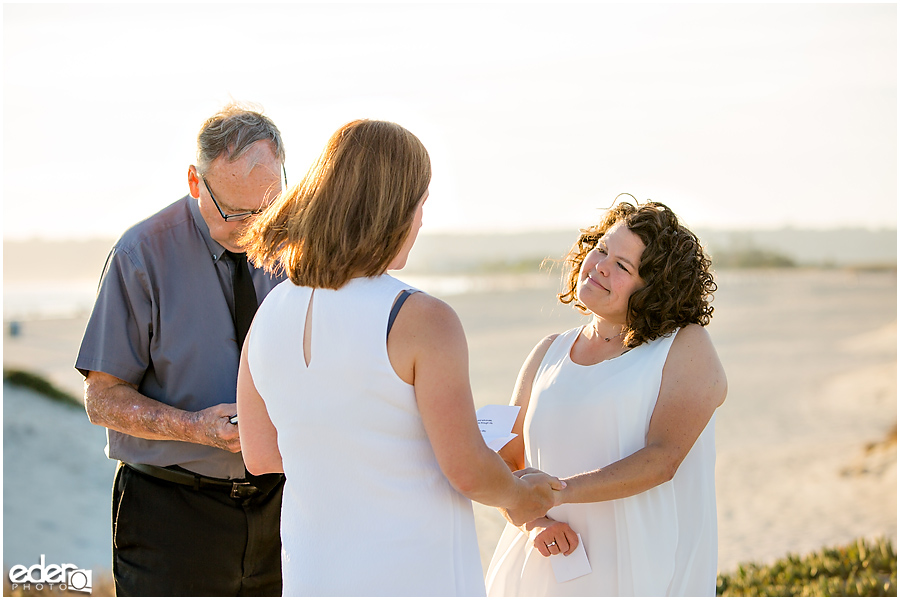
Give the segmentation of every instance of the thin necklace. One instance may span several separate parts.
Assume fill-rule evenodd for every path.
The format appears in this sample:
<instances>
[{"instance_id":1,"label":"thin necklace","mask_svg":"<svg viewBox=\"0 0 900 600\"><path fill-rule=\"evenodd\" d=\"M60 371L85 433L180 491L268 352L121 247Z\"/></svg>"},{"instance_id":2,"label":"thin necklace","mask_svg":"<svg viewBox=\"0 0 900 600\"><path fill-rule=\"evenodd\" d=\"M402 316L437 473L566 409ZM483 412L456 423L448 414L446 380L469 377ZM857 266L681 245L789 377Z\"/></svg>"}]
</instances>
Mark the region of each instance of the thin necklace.
<instances>
[{"instance_id":1,"label":"thin necklace","mask_svg":"<svg viewBox=\"0 0 900 600\"><path fill-rule=\"evenodd\" d=\"M604 336L601 334L595 329L594 330L598 335L600 337L606 342L609 342L615 338L623 336L626 332L625 328L618 334L608 337Z\"/></svg>"},{"instance_id":2,"label":"thin necklace","mask_svg":"<svg viewBox=\"0 0 900 600\"><path fill-rule=\"evenodd\" d=\"M623 331L618 334L614 336L608 337L604 337L602 336L605 342L609 342L613 339L621 336L625 334L625 331Z\"/></svg>"}]
</instances>

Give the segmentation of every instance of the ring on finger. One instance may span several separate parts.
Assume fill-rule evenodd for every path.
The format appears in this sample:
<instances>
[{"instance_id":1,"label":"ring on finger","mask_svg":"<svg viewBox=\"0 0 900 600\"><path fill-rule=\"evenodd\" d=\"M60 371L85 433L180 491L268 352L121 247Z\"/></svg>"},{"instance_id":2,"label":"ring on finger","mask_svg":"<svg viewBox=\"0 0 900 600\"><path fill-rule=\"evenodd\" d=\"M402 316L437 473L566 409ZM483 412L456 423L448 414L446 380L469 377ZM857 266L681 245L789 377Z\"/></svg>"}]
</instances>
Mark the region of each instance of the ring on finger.
<instances>
[{"instance_id":1,"label":"ring on finger","mask_svg":"<svg viewBox=\"0 0 900 600\"><path fill-rule=\"evenodd\" d=\"M547 544L546 545L548 548L556 545L556 542L554 541Z\"/></svg>"}]
</instances>

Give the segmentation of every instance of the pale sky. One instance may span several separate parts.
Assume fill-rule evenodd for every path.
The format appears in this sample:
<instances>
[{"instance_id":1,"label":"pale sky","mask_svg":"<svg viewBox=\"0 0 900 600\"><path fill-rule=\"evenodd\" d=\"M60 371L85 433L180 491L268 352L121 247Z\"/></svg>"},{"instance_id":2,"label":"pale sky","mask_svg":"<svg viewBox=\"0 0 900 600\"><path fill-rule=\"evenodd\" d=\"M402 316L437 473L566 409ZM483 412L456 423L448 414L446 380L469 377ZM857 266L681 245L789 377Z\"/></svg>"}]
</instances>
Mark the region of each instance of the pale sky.
<instances>
[{"instance_id":1,"label":"pale sky","mask_svg":"<svg viewBox=\"0 0 900 600\"><path fill-rule=\"evenodd\" d=\"M335 128L358 117L397 121L421 138L431 154L434 174L423 231L516 231L587 226L620 191L667 203L694 228L897 226L897 13L896 4L378 4L3 4L3 177L4 235L7 239L112 237L187 193L187 167L194 161L196 134L203 120L231 98L259 103L278 125L286 142L289 183L297 183Z\"/></svg>"}]
</instances>

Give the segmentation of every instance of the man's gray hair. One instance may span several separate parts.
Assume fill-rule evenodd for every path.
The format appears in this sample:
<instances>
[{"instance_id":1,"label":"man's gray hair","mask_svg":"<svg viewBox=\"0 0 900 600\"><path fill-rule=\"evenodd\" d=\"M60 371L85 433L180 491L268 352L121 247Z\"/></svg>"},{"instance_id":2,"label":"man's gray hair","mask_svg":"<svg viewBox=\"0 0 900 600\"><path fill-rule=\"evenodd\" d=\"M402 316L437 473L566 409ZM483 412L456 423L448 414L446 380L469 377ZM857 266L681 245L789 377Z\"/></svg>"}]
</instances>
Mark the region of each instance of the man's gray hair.
<instances>
[{"instance_id":1,"label":"man's gray hair","mask_svg":"<svg viewBox=\"0 0 900 600\"><path fill-rule=\"evenodd\" d=\"M240 158L256 141L267 140L273 144L275 155L278 161L283 164L285 157L285 151L280 132L272 120L262 114L262 108L246 103L234 102L224 107L204 123L198 135L197 168L201 174L205 173L212 162L223 155L230 163Z\"/></svg>"}]
</instances>

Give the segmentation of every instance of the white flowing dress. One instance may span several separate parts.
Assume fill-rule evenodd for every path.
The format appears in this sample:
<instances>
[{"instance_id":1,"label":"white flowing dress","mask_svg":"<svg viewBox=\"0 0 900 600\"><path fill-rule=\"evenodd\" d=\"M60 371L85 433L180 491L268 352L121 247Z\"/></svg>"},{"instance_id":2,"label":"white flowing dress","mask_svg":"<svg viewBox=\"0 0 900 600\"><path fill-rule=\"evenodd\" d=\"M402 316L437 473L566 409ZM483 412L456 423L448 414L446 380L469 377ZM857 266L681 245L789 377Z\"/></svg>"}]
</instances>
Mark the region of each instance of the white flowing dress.
<instances>
[{"instance_id":1,"label":"white flowing dress","mask_svg":"<svg viewBox=\"0 0 900 600\"><path fill-rule=\"evenodd\" d=\"M258 311L247 343L250 372L276 429L286 477L282 510L282 565L285 596L484 596L485 590L471 502L453 488L440 469L419 415L414 388L401 380L391 366L386 349L387 319L396 296L408 286L388 275L354 279L338 290L304 288L287 281L270 291ZM311 359L307 367L303 350L305 320L312 296Z\"/></svg>"},{"instance_id":2,"label":"white flowing dress","mask_svg":"<svg viewBox=\"0 0 900 600\"><path fill-rule=\"evenodd\" d=\"M556 581L550 561L535 549L528 535L507 524L492 558L486 579L488 596L714 596L717 571L717 530L714 475L715 458L713 417L679 468L673 479L645 492L619 500L580 504L565 504L549 510L548 517L568 523L581 537L593 572L561 584ZM618 357L587 367L572 362L569 352L582 328L576 328L557 337L548 350L535 377L524 426L525 457L527 465L561 477L592 471L629 456L645 446L648 426L659 395L663 366L676 334L646 343Z\"/></svg>"}]
</instances>

